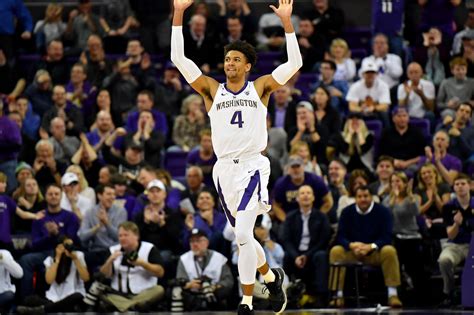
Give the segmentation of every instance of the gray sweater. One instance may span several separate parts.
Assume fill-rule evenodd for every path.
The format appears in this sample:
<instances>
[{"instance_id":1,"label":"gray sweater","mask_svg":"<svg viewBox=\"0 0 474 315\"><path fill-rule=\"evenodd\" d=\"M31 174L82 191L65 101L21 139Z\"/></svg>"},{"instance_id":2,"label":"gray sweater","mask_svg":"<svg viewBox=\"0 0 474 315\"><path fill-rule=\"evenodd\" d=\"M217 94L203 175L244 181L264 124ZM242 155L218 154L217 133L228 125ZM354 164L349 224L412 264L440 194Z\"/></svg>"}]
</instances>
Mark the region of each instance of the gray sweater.
<instances>
[{"instance_id":1,"label":"gray sweater","mask_svg":"<svg viewBox=\"0 0 474 315\"><path fill-rule=\"evenodd\" d=\"M474 98L474 79L470 78L466 78L465 80L458 80L454 77L450 77L450 78L443 80L441 84L438 92L437 101L437 107L439 111L441 111L447 108L447 104L450 99L457 98L461 102L465 102L470 100Z\"/></svg>"},{"instance_id":2,"label":"gray sweater","mask_svg":"<svg viewBox=\"0 0 474 315\"><path fill-rule=\"evenodd\" d=\"M118 243L118 226L123 222L127 220L127 213L125 209L114 205L107 210L109 223L106 227L102 226L95 233L93 227L100 223L98 216L100 205L96 205L94 208L87 212L83 219L78 235L81 241L86 248L91 251L94 251L106 249Z\"/></svg>"},{"instance_id":3,"label":"gray sweater","mask_svg":"<svg viewBox=\"0 0 474 315\"><path fill-rule=\"evenodd\" d=\"M393 217L393 235L401 235L404 237L420 237L419 230L416 219L416 217L419 213L419 207L418 203L412 201L407 198L400 204L390 205L390 196L387 196L383 201L383 205L389 209L390 209Z\"/></svg>"}]
</instances>

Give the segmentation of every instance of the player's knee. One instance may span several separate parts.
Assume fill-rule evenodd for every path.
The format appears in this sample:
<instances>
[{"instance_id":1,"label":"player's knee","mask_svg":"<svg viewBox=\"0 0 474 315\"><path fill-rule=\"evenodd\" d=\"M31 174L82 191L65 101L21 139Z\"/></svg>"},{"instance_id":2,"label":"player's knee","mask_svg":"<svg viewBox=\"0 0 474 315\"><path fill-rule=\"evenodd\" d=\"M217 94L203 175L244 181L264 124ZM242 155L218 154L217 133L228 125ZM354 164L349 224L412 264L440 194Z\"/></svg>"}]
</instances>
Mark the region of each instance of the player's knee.
<instances>
[{"instance_id":1,"label":"player's knee","mask_svg":"<svg viewBox=\"0 0 474 315\"><path fill-rule=\"evenodd\" d=\"M237 244L240 246L244 246L244 245L253 241L253 234L248 231L244 230L238 231L236 229L235 233Z\"/></svg>"}]
</instances>

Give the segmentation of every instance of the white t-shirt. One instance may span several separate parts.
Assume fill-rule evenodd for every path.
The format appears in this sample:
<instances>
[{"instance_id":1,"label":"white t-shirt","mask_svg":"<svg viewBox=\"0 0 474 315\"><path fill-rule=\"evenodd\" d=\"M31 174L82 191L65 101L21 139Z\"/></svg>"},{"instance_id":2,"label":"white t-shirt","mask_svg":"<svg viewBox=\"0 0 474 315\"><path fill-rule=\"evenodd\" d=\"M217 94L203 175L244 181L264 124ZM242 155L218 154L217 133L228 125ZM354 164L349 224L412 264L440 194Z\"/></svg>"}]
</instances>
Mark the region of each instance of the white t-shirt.
<instances>
[{"instance_id":1,"label":"white t-shirt","mask_svg":"<svg viewBox=\"0 0 474 315\"><path fill-rule=\"evenodd\" d=\"M88 198L85 197L80 194L78 194L77 199L78 197L76 205L79 208L82 215L84 217L86 213L94 207L94 203ZM72 211L72 207L65 193L63 191L60 205L62 209L69 211Z\"/></svg>"},{"instance_id":2,"label":"white t-shirt","mask_svg":"<svg viewBox=\"0 0 474 315\"><path fill-rule=\"evenodd\" d=\"M46 298L53 302L57 302L74 293L80 293L85 296L85 292L84 281L80 277L74 262L71 262L71 266L70 271L68 275L64 281L60 284L56 283L56 281L52 283L49 289L46 293ZM54 261L53 257L50 256L45 259L43 263L46 269L50 268ZM73 252L76 254L80 262L83 266L87 266L86 265L83 252L78 251Z\"/></svg>"},{"instance_id":3,"label":"white t-shirt","mask_svg":"<svg viewBox=\"0 0 474 315\"><path fill-rule=\"evenodd\" d=\"M11 254L8 250L0 250L0 254L2 257L0 260L0 294L9 291L15 293L16 289L15 285L11 283L11 277L18 279L22 278L23 274L23 270L21 266L15 261Z\"/></svg>"},{"instance_id":4,"label":"white t-shirt","mask_svg":"<svg viewBox=\"0 0 474 315\"><path fill-rule=\"evenodd\" d=\"M347 102L360 102L365 100L367 96L370 96L375 102L385 104L391 104L390 95L390 91L388 85L384 82L378 78L377 78L371 88L368 88L365 83L364 78L354 83L350 88L346 97Z\"/></svg>"},{"instance_id":5,"label":"white t-shirt","mask_svg":"<svg viewBox=\"0 0 474 315\"><path fill-rule=\"evenodd\" d=\"M411 91L409 95L407 104L409 115L410 117L423 118L426 112L423 102L421 98L418 94L413 91ZM431 100L435 100L435 89L434 84L430 81L423 79L421 79L418 86L424 93L427 99ZM404 100L407 96L403 83L398 86L397 96L398 100ZM410 79L407 84L412 87L412 83Z\"/></svg>"}]
</instances>

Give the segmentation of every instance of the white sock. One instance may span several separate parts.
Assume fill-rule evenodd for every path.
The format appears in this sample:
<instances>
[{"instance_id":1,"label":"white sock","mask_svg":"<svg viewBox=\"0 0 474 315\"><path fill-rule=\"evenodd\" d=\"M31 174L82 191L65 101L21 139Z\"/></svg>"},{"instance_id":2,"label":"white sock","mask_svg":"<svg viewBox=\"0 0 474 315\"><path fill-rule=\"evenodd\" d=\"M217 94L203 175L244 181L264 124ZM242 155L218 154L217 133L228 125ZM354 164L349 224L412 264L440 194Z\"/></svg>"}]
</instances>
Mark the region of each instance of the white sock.
<instances>
[{"instance_id":1,"label":"white sock","mask_svg":"<svg viewBox=\"0 0 474 315\"><path fill-rule=\"evenodd\" d=\"M252 304L252 300L253 296L251 296L243 295L242 299L241 304L245 304L249 306L250 310L254 309L253 308Z\"/></svg>"},{"instance_id":2,"label":"white sock","mask_svg":"<svg viewBox=\"0 0 474 315\"><path fill-rule=\"evenodd\" d=\"M394 296L398 296L397 289L396 287L388 287L388 297Z\"/></svg>"},{"instance_id":3,"label":"white sock","mask_svg":"<svg viewBox=\"0 0 474 315\"><path fill-rule=\"evenodd\" d=\"M338 290L337 292L337 296L338 298L342 298L343 296L343 291L342 290Z\"/></svg>"},{"instance_id":4,"label":"white sock","mask_svg":"<svg viewBox=\"0 0 474 315\"><path fill-rule=\"evenodd\" d=\"M262 275L263 278L266 284L267 283L274 282L275 280L275 275L271 269L269 269L267 273L264 275Z\"/></svg>"}]
</instances>

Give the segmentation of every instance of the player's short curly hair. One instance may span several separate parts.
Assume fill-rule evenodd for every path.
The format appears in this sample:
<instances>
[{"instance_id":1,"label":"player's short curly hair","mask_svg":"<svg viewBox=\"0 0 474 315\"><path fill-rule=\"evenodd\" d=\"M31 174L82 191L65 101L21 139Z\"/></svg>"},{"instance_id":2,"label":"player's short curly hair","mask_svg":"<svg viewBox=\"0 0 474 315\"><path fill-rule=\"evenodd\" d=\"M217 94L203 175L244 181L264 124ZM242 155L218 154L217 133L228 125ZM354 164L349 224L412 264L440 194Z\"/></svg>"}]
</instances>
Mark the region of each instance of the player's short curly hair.
<instances>
[{"instance_id":1,"label":"player's short curly hair","mask_svg":"<svg viewBox=\"0 0 474 315\"><path fill-rule=\"evenodd\" d=\"M229 51L238 51L242 53L246 58L248 63L249 63L254 67L257 60L257 54L255 48L250 44L244 41L242 41L238 40L229 44L224 47L224 56L226 56Z\"/></svg>"}]
</instances>

